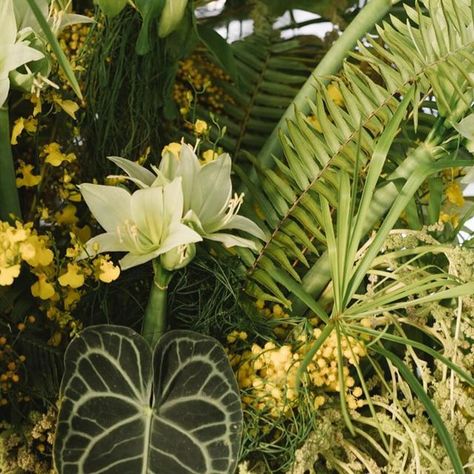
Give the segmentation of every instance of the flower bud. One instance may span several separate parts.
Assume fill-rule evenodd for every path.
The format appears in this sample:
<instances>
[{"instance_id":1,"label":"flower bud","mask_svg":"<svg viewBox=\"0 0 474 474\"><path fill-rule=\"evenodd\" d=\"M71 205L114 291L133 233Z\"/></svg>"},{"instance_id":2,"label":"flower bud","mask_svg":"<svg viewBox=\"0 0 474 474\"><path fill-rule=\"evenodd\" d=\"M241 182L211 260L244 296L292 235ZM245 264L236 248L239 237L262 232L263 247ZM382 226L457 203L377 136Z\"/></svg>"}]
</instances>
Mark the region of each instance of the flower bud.
<instances>
[{"instance_id":1,"label":"flower bud","mask_svg":"<svg viewBox=\"0 0 474 474\"><path fill-rule=\"evenodd\" d=\"M161 256L161 264L166 270L171 271L180 269L184 267L191 262L194 257L196 253L196 249L195 244L188 244L184 245L180 245L167 252Z\"/></svg>"},{"instance_id":2,"label":"flower bud","mask_svg":"<svg viewBox=\"0 0 474 474\"><path fill-rule=\"evenodd\" d=\"M158 33L160 38L164 38L176 30L184 15L185 9L189 0L167 0L161 15L159 22L159 26Z\"/></svg>"}]
</instances>

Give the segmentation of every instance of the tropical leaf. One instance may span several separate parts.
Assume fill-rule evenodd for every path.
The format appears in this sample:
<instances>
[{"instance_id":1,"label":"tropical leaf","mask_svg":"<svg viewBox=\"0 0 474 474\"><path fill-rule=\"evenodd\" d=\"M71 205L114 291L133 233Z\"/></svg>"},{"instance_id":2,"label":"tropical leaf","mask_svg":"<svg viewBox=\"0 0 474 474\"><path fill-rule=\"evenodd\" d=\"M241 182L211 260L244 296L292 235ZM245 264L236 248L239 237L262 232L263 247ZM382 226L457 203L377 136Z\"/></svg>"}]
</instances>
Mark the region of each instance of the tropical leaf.
<instances>
[{"instance_id":1,"label":"tropical leaf","mask_svg":"<svg viewBox=\"0 0 474 474\"><path fill-rule=\"evenodd\" d=\"M325 51L324 43L316 37L304 36L287 39L282 38L279 31L269 28L257 32L231 45L233 56L231 65L225 69L230 76L239 78L239 88L225 81L216 82L225 92L229 99L223 105L221 114L214 113L215 120L222 126L227 126L227 132L221 143L236 160L240 157L242 150L254 153L258 152L284 112L294 98L310 72L312 63ZM211 112L199 106L198 115L212 122Z\"/></svg>"},{"instance_id":2,"label":"tropical leaf","mask_svg":"<svg viewBox=\"0 0 474 474\"><path fill-rule=\"evenodd\" d=\"M189 331L170 331L162 337L153 352L142 337L130 329L118 326L97 326L86 328L68 347L65 358L65 374L61 388L61 405L55 445L55 463L60 474L101 472L116 473L229 473L234 471L237 462L242 424L242 415L238 388L222 347L212 338Z\"/></svg>"},{"instance_id":3,"label":"tropical leaf","mask_svg":"<svg viewBox=\"0 0 474 474\"><path fill-rule=\"evenodd\" d=\"M333 78L330 87L315 77L315 99L307 99L309 114L296 110L293 119L287 122L287 133L280 136L284 157L273 157L273 169L267 168L251 157L258 173L252 183L238 167L238 172L253 193L258 215L263 216L261 224L266 226L271 237L249 268L249 276L253 281L247 291L257 297L278 299L284 304L289 304L285 292L290 288L281 288L273 277L273 267L282 268L311 294L317 295L331 279L328 253L327 215L324 219L321 195L332 213L341 205L341 173L346 173L350 182L355 180L356 170L360 170L363 176L381 144L382 134L400 107L401 99L412 93L407 110L401 122L402 136L397 142L398 127L388 143L389 159L376 174L384 179L375 179L359 216L356 244L372 229L400 195L400 191L410 177L412 184L404 189L413 195L428 175L434 171L430 166L449 152L449 141L457 132L451 128L465 113L473 99L474 32L469 1L451 3L449 11L446 2L429 2L427 15L422 14L421 8L405 7L410 22L402 23L395 17L378 28L378 40L370 36L360 42L353 57L358 63L346 61L339 76ZM433 112L422 111L431 95L436 99L429 104L440 116L433 122ZM398 215L391 214L392 227L407 204L402 198L398 202ZM407 137L412 148L399 146ZM415 184L414 172L422 173ZM295 309L302 312L304 305L298 304ZM360 284L362 266L356 281Z\"/></svg>"}]
</instances>

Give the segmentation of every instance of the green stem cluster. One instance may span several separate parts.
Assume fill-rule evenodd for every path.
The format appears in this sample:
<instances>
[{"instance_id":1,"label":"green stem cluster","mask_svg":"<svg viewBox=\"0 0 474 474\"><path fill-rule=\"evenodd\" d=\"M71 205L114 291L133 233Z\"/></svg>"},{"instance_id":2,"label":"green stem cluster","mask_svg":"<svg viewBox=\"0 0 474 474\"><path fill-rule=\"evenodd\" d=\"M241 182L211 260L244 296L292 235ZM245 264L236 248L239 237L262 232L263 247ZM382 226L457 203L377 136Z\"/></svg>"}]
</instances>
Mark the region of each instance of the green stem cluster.
<instances>
[{"instance_id":1,"label":"green stem cluster","mask_svg":"<svg viewBox=\"0 0 474 474\"><path fill-rule=\"evenodd\" d=\"M165 270L161 265L159 259L155 259L153 262L154 276L146 309L143 322L142 334L149 344L153 348L166 330L167 322L166 318L167 304L167 294L168 286L174 273Z\"/></svg>"},{"instance_id":2,"label":"green stem cluster","mask_svg":"<svg viewBox=\"0 0 474 474\"><path fill-rule=\"evenodd\" d=\"M16 180L15 171L10 141L10 137L9 114L7 106L0 108L0 220L5 221L10 220L12 215L21 219L21 211L18 193L16 186Z\"/></svg>"}]
</instances>

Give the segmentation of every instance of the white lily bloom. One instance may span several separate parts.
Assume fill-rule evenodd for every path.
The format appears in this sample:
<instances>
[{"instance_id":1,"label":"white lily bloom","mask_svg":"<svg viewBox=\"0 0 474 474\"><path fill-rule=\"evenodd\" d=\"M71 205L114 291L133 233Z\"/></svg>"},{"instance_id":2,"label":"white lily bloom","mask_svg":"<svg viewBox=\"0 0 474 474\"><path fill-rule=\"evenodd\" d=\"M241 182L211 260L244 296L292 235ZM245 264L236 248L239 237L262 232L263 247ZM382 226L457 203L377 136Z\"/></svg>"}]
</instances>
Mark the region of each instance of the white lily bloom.
<instances>
[{"instance_id":1,"label":"white lily bloom","mask_svg":"<svg viewBox=\"0 0 474 474\"><path fill-rule=\"evenodd\" d=\"M28 41L17 41L17 29L13 3L13 0L1 0L0 3L0 100L0 108L4 105L7 99L10 86L9 74L19 67L32 61L36 61L44 58L44 54L37 50L31 47Z\"/></svg>"},{"instance_id":2,"label":"white lily bloom","mask_svg":"<svg viewBox=\"0 0 474 474\"><path fill-rule=\"evenodd\" d=\"M179 177L182 179L182 184L184 200L184 220L204 238L222 242L226 247L239 246L257 249L256 243L252 240L233 235L224 231L233 230L240 230L265 241L265 233L251 220L238 214L244 195L232 194L231 171L231 160L229 154L222 154L214 161L201 165L192 147L184 143L178 156L169 151L165 151L159 168L153 167L155 174L143 167L126 159L118 157L109 157L109 159L119 166L138 187L144 188L162 185Z\"/></svg>"},{"instance_id":3,"label":"white lily bloom","mask_svg":"<svg viewBox=\"0 0 474 474\"><path fill-rule=\"evenodd\" d=\"M120 261L120 266L124 270L147 262L160 256L173 249L186 250L186 245L197 242L202 240L201 236L189 227L182 223L183 207L183 197L181 187L181 179L177 178L166 185L137 190L132 194L120 187L90 184L80 184L80 190L93 215L106 232L91 239L86 243L86 252L90 255L105 252L128 252Z\"/></svg>"}]
</instances>

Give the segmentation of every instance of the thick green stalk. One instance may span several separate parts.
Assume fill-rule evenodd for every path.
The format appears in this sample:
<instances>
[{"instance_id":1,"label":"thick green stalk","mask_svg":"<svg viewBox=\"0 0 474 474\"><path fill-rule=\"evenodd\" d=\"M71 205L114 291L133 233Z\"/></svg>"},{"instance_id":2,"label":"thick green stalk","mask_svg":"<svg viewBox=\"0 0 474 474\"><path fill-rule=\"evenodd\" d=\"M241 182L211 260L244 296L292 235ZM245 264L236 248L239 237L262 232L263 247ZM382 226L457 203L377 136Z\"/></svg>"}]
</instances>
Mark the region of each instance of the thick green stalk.
<instances>
[{"instance_id":1,"label":"thick green stalk","mask_svg":"<svg viewBox=\"0 0 474 474\"><path fill-rule=\"evenodd\" d=\"M165 331L167 323L166 317L167 303L167 293L168 285L172 277L172 273L164 269L160 264L159 259L153 260L154 277L144 317L143 323L142 334L153 349L156 344Z\"/></svg>"},{"instance_id":2,"label":"thick green stalk","mask_svg":"<svg viewBox=\"0 0 474 474\"><path fill-rule=\"evenodd\" d=\"M268 167L271 163L272 154L278 156L281 154L281 146L279 138L280 129L284 134L287 130L287 121L295 119L295 108L300 112L305 113L309 112L308 98L314 98L317 81L327 82L326 76L333 75L339 71L344 60L348 54L354 47L359 39L372 29L376 23L380 21L389 11L394 2L390 0L371 0L360 12L348 26L343 33L333 45L320 62L294 99L281 118L279 122L266 142L259 154L259 163L264 167Z\"/></svg>"},{"instance_id":3,"label":"thick green stalk","mask_svg":"<svg viewBox=\"0 0 474 474\"><path fill-rule=\"evenodd\" d=\"M10 132L8 107L0 107L0 220L5 221L9 220L11 214L21 219L21 211L18 193L16 186L16 179L10 140Z\"/></svg>"}]
</instances>

